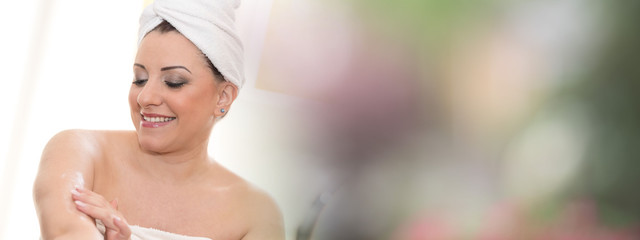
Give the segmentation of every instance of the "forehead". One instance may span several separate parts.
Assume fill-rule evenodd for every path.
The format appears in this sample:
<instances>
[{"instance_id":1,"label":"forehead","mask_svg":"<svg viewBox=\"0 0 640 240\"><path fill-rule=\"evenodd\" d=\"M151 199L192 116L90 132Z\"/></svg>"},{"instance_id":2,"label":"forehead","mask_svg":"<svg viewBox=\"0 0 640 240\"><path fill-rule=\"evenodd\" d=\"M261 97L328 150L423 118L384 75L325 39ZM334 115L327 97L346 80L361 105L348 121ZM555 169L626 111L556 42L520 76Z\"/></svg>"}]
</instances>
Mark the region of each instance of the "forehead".
<instances>
[{"instance_id":1,"label":"forehead","mask_svg":"<svg viewBox=\"0 0 640 240\"><path fill-rule=\"evenodd\" d=\"M206 67L204 57L199 49L194 44L181 34L175 31L163 33L156 31L152 31L145 36L141 42L136 57L136 63L140 63L146 66L150 67L155 65L162 66L178 64L183 65L187 65L193 67Z\"/></svg>"}]
</instances>

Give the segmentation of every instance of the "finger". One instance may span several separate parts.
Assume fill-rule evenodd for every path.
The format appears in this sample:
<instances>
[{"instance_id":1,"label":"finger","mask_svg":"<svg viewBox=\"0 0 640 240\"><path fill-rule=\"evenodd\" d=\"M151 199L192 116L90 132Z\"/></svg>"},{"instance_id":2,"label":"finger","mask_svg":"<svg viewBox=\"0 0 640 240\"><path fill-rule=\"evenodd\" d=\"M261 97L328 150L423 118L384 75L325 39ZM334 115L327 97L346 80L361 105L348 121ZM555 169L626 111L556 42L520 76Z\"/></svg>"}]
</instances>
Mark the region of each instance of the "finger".
<instances>
[{"instance_id":1,"label":"finger","mask_svg":"<svg viewBox=\"0 0 640 240\"><path fill-rule=\"evenodd\" d=\"M111 207L111 206L107 200L102 196L96 193L89 190L77 188L71 191L72 195L72 199L81 201L90 205L92 205L106 208Z\"/></svg>"},{"instance_id":2,"label":"finger","mask_svg":"<svg viewBox=\"0 0 640 240\"><path fill-rule=\"evenodd\" d=\"M131 231L127 223L122 219L118 217L115 217L113 221L114 225L116 225L118 228L118 237L122 238L120 239L128 240L131 234Z\"/></svg>"},{"instance_id":3,"label":"finger","mask_svg":"<svg viewBox=\"0 0 640 240\"><path fill-rule=\"evenodd\" d=\"M81 201L77 200L73 202L76 204L76 208L80 211L84 213L93 218L101 220L106 227L112 229L117 229L113 222L113 218L118 215L111 209L108 209L88 204Z\"/></svg>"},{"instance_id":4,"label":"finger","mask_svg":"<svg viewBox=\"0 0 640 240\"><path fill-rule=\"evenodd\" d=\"M78 210L90 216L90 217L102 220L104 222L105 218L106 220L110 214L108 209L107 209L89 204L80 200L79 200L74 201L74 202ZM109 221L111 220L110 218Z\"/></svg>"},{"instance_id":5,"label":"finger","mask_svg":"<svg viewBox=\"0 0 640 240\"><path fill-rule=\"evenodd\" d=\"M80 188L77 188L71 191L73 196L74 201L76 204L77 209L93 218L101 220L107 229L109 229L117 233L117 235L121 235L121 231L127 237L123 239L128 239L130 232L129 226L125 223L118 226L115 224L116 218L120 219L118 211L117 213L118 203L117 198L110 202L107 201L103 196L92 191ZM129 232L129 235L124 233ZM124 222L121 220L117 222Z\"/></svg>"},{"instance_id":6,"label":"finger","mask_svg":"<svg viewBox=\"0 0 640 240\"><path fill-rule=\"evenodd\" d=\"M110 202L110 203L112 207L116 210L118 210L118 200L117 198L113 200Z\"/></svg>"},{"instance_id":7,"label":"finger","mask_svg":"<svg viewBox=\"0 0 640 240\"><path fill-rule=\"evenodd\" d=\"M77 192L80 193L79 196L83 196L87 199L91 199L101 202L108 203L108 201L101 195L90 190L82 188L76 188Z\"/></svg>"}]
</instances>

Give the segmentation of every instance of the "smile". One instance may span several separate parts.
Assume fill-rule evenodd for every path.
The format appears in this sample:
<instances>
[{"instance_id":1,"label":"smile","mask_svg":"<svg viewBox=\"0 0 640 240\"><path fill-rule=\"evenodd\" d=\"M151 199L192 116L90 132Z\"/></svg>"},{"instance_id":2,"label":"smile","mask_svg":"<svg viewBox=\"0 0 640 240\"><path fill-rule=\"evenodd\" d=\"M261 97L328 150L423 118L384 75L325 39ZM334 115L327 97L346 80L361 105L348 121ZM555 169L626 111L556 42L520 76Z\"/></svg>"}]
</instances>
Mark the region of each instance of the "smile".
<instances>
[{"instance_id":1,"label":"smile","mask_svg":"<svg viewBox=\"0 0 640 240\"><path fill-rule=\"evenodd\" d=\"M143 118L145 121L155 123L168 122L173 120L177 118L173 117L151 117L143 116Z\"/></svg>"},{"instance_id":2,"label":"smile","mask_svg":"<svg viewBox=\"0 0 640 240\"><path fill-rule=\"evenodd\" d=\"M165 126L169 124L174 120L176 119L176 117L172 117L160 115L158 114L147 114L141 113L141 118L142 118L140 122L141 126L147 128L157 128Z\"/></svg>"}]
</instances>

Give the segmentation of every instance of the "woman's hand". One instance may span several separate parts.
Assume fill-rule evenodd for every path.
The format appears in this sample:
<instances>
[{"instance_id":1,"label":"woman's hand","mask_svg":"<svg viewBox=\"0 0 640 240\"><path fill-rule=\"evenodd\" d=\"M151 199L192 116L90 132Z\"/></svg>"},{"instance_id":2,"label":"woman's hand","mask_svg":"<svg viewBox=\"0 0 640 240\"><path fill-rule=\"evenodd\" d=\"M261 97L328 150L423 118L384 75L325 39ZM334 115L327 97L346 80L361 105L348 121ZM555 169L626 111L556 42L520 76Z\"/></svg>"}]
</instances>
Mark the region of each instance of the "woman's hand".
<instances>
[{"instance_id":1,"label":"woman's hand","mask_svg":"<svg viewBox=\"0 0 640 240\"><path fill-rule=\"evenodd\" d=\"M114 200L110 203L102 196L89 190L76 187L71 193L77 209L82 212L93 218L101 220L106 229L105 235L107 240L129 240L131 235L131 231L122 214L118 211L117 200Z\"/></svg>"}]
</instances>

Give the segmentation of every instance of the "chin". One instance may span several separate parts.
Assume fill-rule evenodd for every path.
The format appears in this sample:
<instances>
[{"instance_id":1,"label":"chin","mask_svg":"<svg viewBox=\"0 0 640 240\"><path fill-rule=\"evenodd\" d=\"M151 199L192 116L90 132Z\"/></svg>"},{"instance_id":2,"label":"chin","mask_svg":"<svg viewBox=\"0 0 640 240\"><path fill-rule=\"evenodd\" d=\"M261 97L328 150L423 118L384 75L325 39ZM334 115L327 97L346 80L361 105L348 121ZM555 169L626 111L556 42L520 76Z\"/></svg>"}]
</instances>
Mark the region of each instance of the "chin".
<instances>
[{"instance_id":1,"label":"chin","mask_svg":"<svg viewBox=\"0 0 640 240\"><path fill-rule=\"evenodd\" d=\"M139 145L142 150L152 152L159 153L164 152L165 149L166 151L166 144L160 141L159 140L158 138L150 136L141 136L139 132L138 135L138 141Z\"/></svg>"}]
</instances>

